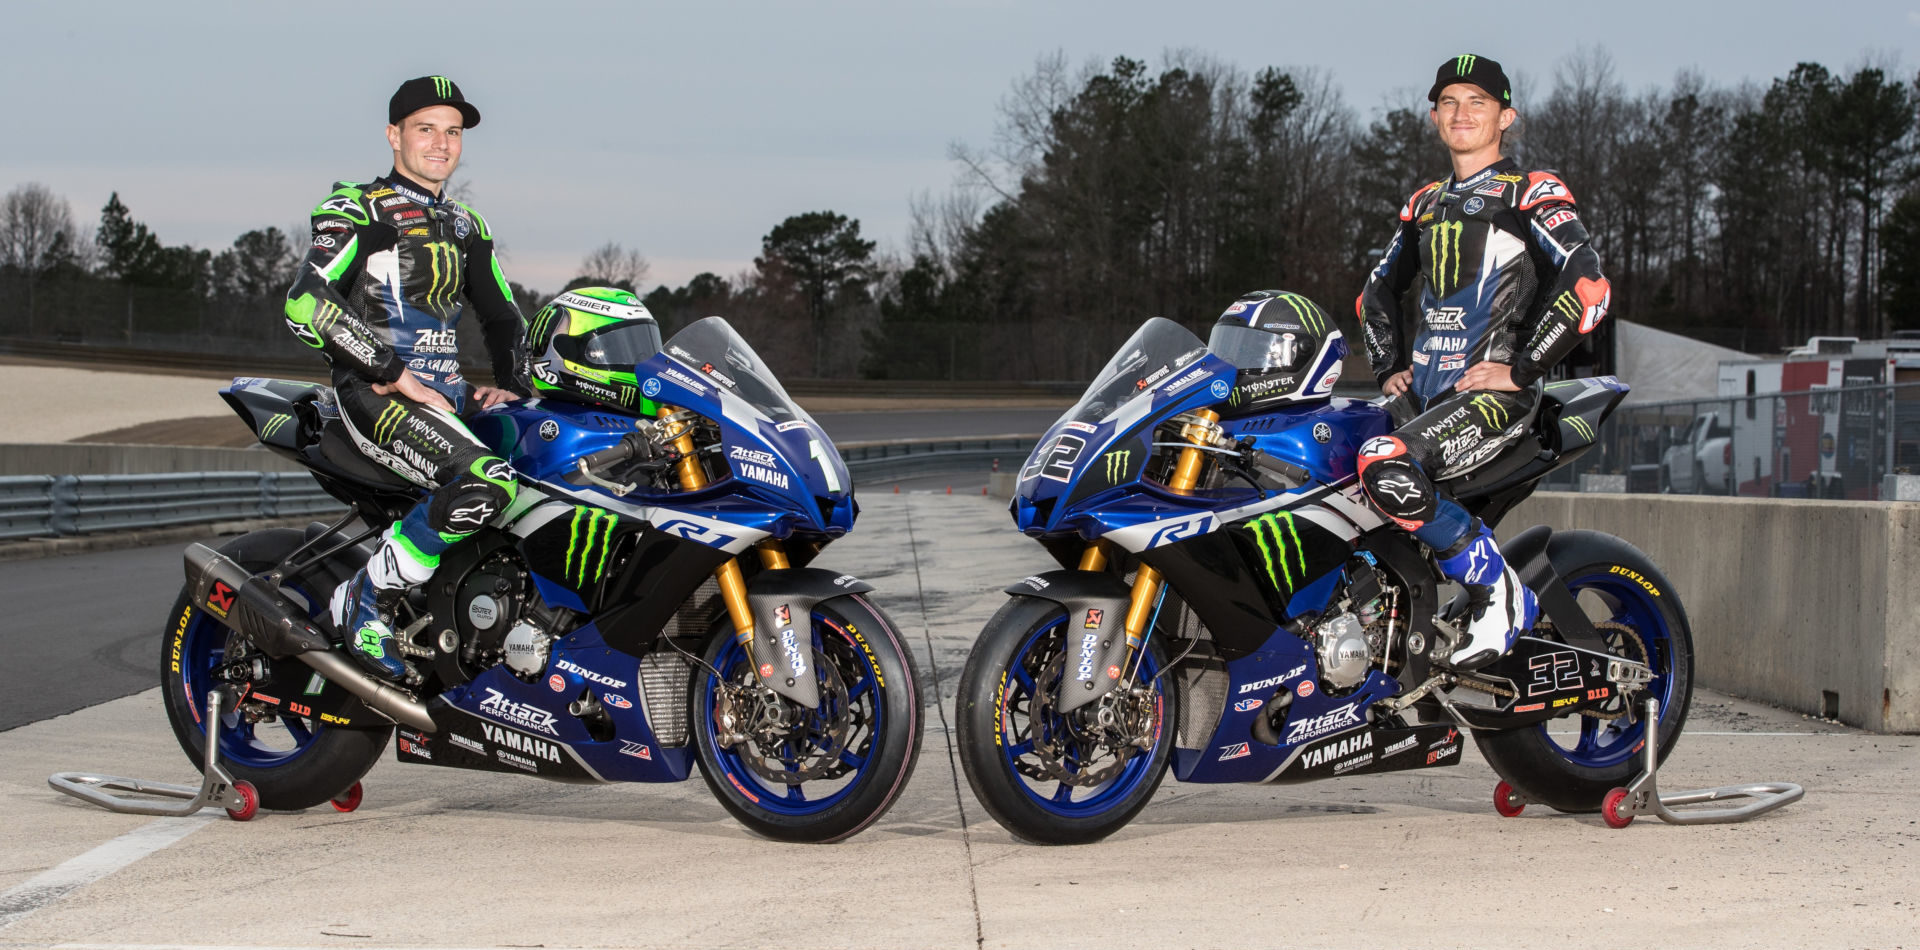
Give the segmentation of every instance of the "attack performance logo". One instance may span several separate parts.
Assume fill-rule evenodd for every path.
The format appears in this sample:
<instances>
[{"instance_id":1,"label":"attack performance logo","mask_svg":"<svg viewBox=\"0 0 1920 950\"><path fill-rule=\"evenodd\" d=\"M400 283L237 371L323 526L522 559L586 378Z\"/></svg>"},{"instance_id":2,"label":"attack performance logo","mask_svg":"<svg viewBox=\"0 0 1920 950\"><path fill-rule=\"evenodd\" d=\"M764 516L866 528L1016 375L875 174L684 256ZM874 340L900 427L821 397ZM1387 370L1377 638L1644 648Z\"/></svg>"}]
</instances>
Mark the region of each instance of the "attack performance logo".
<instances>
[{"instance_id":1,"label":"attack performance logo","mask_svg":"<svg viewBox=\"0 0 1920 950\"><path fill-rule=\"evenodd\" d=\"M1267 577L1275 589L1283 595L1290 594L1298 584L1306 580L1306 563L1302 543L1291 511L1265 514L1248 522L1245 527L1252 533L1261 553Z\"/></svg>"},{"instance_id":2,"label":"attack performance logo","mask_svg":"<svg viewBox=\"0 0 1920 950\"><path fill-rule=\"evenodd\" d=\"M595 507L576 506L570 529L570 537L564 568L564 578L579 588L584 588L592 581L597 581L603 576L611 546L613 532L619 520L618 516Z\"/></svg>"}]
</instances>

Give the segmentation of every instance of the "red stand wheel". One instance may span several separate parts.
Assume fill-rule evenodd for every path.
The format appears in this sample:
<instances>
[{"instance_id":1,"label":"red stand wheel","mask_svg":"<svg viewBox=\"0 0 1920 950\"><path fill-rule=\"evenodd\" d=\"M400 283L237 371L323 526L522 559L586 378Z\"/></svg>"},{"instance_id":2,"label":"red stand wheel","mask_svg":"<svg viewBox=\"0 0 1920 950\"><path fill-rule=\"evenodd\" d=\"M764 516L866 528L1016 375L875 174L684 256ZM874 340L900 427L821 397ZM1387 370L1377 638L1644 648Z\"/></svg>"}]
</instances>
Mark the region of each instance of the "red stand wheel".
<instances>
[{"instance_id":1,"label":"red stand wheel","mask_svg":"<svg viewBox=\"0 0 1920 950\"><path fill-rule=\"evenodd\" d=\"M258 792L252 784L242 779L233 783L232 790L242 800L240 805L225 809L231 820L242 822L251 820L257 813L259 805Z\"/></svg>"},{"instance_id":2,"label":"red stand wheel","mask_svg":"<svg viewBox=\"0 0 1920 950\"><path fill-rule=\"evenodd\" d=\"M1615 829L1622 829L1631 824L1635 816L1621 813L1620 808L1625 802L1629 794L1626 788L1616 787L1608 792L1603 799L1601 811L1603 819L1608 826Z\"/></svg>"},{"instance_id":3,"label":"red stand wheel","mask_svg":"<svg viewBox=\"0 0 1920 950\"><path fill-rule=\"evenodd\" d=\"M1494 806L1498 814L1507 818L1517 817L1525 810L1526 802L1520 798L1515 789L1506 781L1497 782L1494 792Z\"/></svg>"},{"instance_id":4,"label":"red stand wheel","mask_svg":"<svg viewBox=\"0 0 1920 950\"><path fill-rule=\"evenodd\" d=\"M343 793L330 800L330 804L337 812L348 813L355 811L363 801L363 790L361 782L356 782Z\"/></svg>"}]
</instances>

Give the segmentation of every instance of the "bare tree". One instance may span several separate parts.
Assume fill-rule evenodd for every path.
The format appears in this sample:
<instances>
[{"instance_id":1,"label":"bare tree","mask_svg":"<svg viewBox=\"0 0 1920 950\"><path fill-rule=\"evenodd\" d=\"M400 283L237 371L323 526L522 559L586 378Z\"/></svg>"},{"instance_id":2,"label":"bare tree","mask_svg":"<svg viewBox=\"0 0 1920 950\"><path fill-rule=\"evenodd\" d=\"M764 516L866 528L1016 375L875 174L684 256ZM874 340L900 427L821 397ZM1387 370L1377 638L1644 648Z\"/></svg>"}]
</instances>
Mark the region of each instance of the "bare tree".
<instances>
[{"instance_id":1,"label":"bare tree","mask_svg":"<svg viewBox=\"0 0 1920 950\"><path fill-rule=\"evenodd\" d=\"M584 286L613 286L639 293L650 272L650 264L639 251L624 248L620 243L610 241L589 253L581 262L578 274L568 285L567 289Z\"/></svg>"},{"instance_id":2,"label":"bare tree","mask_svg":"<svg viewBox=\"0 0 1920 950\"><path fill-rule=\"evenodd\" d=\"M26 183L15 188L0 200L0 265L15 267L30 275L41 273L54 265L78 257L80 240L69 203L40 183Z\"/></svg>"}]
</instances>

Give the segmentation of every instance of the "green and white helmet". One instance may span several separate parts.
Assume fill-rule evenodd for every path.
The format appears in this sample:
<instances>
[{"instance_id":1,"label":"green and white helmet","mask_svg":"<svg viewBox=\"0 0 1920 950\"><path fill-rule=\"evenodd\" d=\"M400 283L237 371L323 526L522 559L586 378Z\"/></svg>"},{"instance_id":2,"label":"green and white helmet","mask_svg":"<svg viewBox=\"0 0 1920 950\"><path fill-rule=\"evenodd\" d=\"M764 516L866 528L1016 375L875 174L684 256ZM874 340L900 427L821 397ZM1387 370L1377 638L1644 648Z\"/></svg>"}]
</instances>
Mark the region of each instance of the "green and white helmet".
<instances>
[{"instance_id":1,"label":"green and white helmet","mask_svg":"<svg viewBox=\"0 0 1920 950\"><path fill-rule=\"evenodd\" d=\"M534 353L531 373L535 396L567 399L643 415L653 415L658 408L641 394L634 367L662 350L661 333L652 315L632 292L616 288L592 287L565 291L540 310L530 323L528 333L529 352Z\"/></svg>"}]
</instances>

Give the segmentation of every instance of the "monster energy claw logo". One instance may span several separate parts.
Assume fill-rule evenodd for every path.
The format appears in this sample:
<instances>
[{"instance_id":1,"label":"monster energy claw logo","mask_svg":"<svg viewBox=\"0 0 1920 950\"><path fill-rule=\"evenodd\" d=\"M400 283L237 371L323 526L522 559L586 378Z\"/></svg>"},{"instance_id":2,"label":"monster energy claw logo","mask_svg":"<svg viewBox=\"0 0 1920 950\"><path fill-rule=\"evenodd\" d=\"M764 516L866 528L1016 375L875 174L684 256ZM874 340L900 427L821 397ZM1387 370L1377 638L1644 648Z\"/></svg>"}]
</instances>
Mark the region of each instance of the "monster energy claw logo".
<instances>
[{"instance_id":1,"label":"monster energy claw logo","mask_svg":"<svg viewBox=\"0 0 1920 950\"><path fill-rule=\"evenodd\" d=\"M570 529L570 542L566 557L564 577L573 583L576 588L584 588L590 580L597 580L603 575L610 550L612 534L618 521L618 516L594 507L576 506ZM593 572L589 579L589 568Z\"/></svg>"},{"instance_id":2,"label":"monster energy claw logo","mask_svg":"<svg viewBox=\"0 0 1920 950\"><path fill-rule=\"evenodd\" d=\"M1571 321L1578 323L1584 314L1578 300L1571 291L1565 291L1555 299L1552 306L1555 311L1565 316Z\"/></svg>"},{"instance_id":3,"label":"monster energy claw logo","mask_svg":"<svg viewBox=\"0 0 1920 950\"><path fill-rule=\"evenodd\" d=\"M270 438L290 420L291 416L281 412L271 417L260 432L260 439L264 441Z\"/></svg>"},{"instance_id":4,"label":"monster energy claw logo","mask_svg":"<svg viewBox=\"0 0 1920 950\"><path fill-rule=\"evenodd\" d=\"M1475 397L1471 403L1489 427L1498 428L1504 428L1510 417L1510 412L1497 398L1487 394L1482 394Z\"/></svg>"},{"instance_id":5,"label":"monster energy claw logo","mask_svg":"<svg viewBox=\"0 0 1920 950\"><path fill-rule=\"evenodd\" d=\"M1474 67L1477 61L1477 55L1468 54L1456 56L1456 76L1466 76Z\"/></svg>"},{"instance_id":6,"label":"monster energy claw logo","mask_svg":"<svg viewBox=\"0 0 1920 950\"><path fill-rule=\"evenodd\" d=\"M451 243L436 241L423 245L431 270L431 281L424 297L424 302L429 305L439 302L450 303L459 288L460 278L458 252Z\"/></svg>"},{"instance_id":7,"label":"monster energy claw logo","mask_svg":"<svg viewBox=\"0 0 1920 950\"><path fill-rule=\"evenodd\" d=\"M1130 450L1110 451L1103 456L1107 481L1111 485L1119 483L1129 470Z\"/></svg>"},{"instance_id":8,"label":"monster energy claw logo","mask_svg":"<svg viewBox=\"0 0 1920 950\"><path fill-rule=\"evenodd\" d=\"M391 442L396 434L399 424L408 416L408 410L398 402L387 404L376 421L373 432L375 442L383 444Z\"/></svg>"},{"instance_id":9,"label":"monster energy claw logo","mask_svg":"<svg viewBox=\"0 0 1920 950\"><path fill-rule=\"evenodd\" d=\"M1429 231L1429 254L1431 261L1431 281L1436 295L1443 296L1449 292L1448 264L1451 264L1451 287L1457 290L1460 283L1461 245L1464 223L1460 221L1444 221L1434 224Z\"/></svg>"},{"instance_id":10,"label":"monster energy claw logo","mask_svg":"<svg viewBox=\"0 0 1920 950\"><path fill-rule=\"evenodd\" d=\"M1305 328L1310 332L1317 334L1322 334L1326 332L1326 323L1324 318L1318 314L1316 305L1296 295L1289 294L1282 297L1293 309Z\"/></svg>"},{"instance_id":11,"label":"monster energy claw logo","mask_svg":"<svg viewBox=\"0 0 1920 950\"><path fill-rule=\"evenodd\" d=\"M1583 438L1590 442L1595 439L1595 433L1583 418L1575 416L1567 418L1569 425Z\"/></svg>"},{"instance_id":12,"label":"monster energy claw logo","mask_svg":"<svg viewBox=\"0 0 1920 950\"><path fill-rule=\"evenodd\" d=\"M1303 547L1290 512L1266 514L1250 521L1246 526L1252 533L1261 551L1267 576L1276 590L1284 595L1293 591L1297 582L1305 580L1306 567ZM1295 569L1301 577L1296 582Z\"/></svg>"},{"instance_id":13,"label":"monster energy claw logo","mask_svg":"<svg viewBox=\"0 0 1920 950\"><path fill-rule=\"evenodd\" d=\"M636 389L634 386L626 384L619 384L620 401L622 405L630 405L635 401Z\"/></svg>"},{"instance_id":14,"label":"monster energy claw logo","mask_svg":"<svg viewBox=\"0 0 1920 950\"><path fill-rule=\"evenodd\" d=\"M433 83L437 97L443 99L447 99L451 97L452 93L452 84L448 78L441 76L429 77Z\"/></svg>"}]
</instances>

